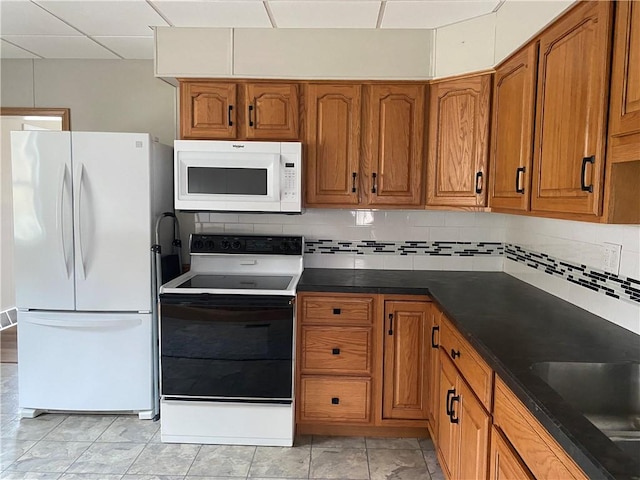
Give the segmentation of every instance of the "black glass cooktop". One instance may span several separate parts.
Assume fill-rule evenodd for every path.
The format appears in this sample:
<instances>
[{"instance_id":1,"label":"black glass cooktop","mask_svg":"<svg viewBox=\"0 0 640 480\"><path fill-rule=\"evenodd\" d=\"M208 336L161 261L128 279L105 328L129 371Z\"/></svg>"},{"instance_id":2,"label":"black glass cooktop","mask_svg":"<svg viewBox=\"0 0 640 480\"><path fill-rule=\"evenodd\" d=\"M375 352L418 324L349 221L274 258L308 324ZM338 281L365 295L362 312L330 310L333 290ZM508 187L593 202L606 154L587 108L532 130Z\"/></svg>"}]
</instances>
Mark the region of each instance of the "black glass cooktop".
<instances>
[{"instance_id":1,"label":"black glass cooktop","mask_svg":"<svg viewBox=\"0 0 640 480\"><path fill-rule=\"evenodd\" d=\"M264 290L285 290L290 283L293 277L291 276L263 276L241 275L197 275L177 286L177 288L212 289L241 289Z\"/></svg>"}]
</instances>

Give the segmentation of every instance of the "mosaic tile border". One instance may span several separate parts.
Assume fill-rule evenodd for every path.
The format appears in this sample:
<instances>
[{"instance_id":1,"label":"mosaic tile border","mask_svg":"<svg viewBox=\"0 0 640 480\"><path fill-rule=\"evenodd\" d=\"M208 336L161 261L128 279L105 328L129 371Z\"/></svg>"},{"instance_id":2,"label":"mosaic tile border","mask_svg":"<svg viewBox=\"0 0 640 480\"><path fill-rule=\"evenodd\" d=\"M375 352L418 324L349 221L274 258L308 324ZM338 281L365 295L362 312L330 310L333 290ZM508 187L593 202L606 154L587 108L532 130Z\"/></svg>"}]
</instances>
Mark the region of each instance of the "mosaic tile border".
<instances>
[{"instance_id":1,"label":"mosaic tile border","mask_svg":"<svg viewBox=\"0 0 640 480\"><path fill-rule=\"evenodd\" d=\"M424 241L387 241L365 240L347 241L323 239L313 240L305 239L305 254L354 254L359 255L372 254L395 255L458 256L499 256L503 255L504 244L500 242Z\"/></svg>"},{"instance_id":2,"label":"mosaic tile border","mask_svg":"<svg viewBox=\"0 0 640 480\"><path fill-rule=\"evenodd\" d=\"M412 255L446 257L503 256L508 259L554 276L562 278L572 283L613 298L640 304L640 280L613 274L585 265L568 262L537 251L529 250L518 245L498 242L430 241L393 241L363 240L305 239L305 255L338 255L342 254L359 255L394 255L407 256Z\"/></svg>"},{"instance_id":3,"label":"mosaic tile border","mask_svg":"<svg viewBox=\"0 0 640 480\"><path fill-rule=\"evenodd\" d=\"M576 264L555 258L546 254L530 250L517 245L506 243L504 247L504 254L507 259L517 262L526 264L528 267L543 271L550 275L562 278L572 283L616 299L640 303L640 281L629 277L620 276L580 264Z\"/></svg>"}]
</instances>

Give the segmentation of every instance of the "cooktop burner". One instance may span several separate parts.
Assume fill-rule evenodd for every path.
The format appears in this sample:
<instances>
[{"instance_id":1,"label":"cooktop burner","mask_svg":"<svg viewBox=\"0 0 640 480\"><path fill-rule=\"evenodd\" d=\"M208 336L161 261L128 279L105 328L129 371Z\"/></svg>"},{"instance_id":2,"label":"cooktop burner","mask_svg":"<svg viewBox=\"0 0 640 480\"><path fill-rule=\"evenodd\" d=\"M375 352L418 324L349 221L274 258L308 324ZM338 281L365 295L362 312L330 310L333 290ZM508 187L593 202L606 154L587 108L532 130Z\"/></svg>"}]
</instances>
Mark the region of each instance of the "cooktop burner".
<instances>
[{"instance_id":1,"label":"cooktop burner","mask_svg":"<svg viewBox=\"0 0 640 480\"><path fill-rule=\"evenodd\" d=\"M272 290L284 290L288 287L292 280L293 276L273 276L251 275L201 275L199 274L177 286L176 288L218 289L239 289Z\"/></svg>"}]
</instances>

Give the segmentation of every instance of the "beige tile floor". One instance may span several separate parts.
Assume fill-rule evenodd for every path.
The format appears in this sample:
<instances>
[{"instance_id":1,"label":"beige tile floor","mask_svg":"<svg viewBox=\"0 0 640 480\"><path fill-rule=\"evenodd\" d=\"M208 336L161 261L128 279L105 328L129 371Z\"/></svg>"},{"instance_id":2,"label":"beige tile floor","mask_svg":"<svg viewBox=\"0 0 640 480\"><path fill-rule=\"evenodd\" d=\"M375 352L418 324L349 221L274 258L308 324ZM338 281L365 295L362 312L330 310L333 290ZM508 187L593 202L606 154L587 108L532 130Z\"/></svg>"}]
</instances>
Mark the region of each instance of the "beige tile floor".
<instances>
[{"instance_id":1,"label":"beige tile floor","mask_svg":"<svg viewBox=\"0 0 640 480\"><path fill-rule=\"evenodd\" d=\"M3 363L0 367L0 479L119 480L168 480L265 479L424 480L436 480L444 478L437 462L432 442L428 439L403 438L387 439L356 437L338 437L304 436L297 439L293 448L186 444L162 444L159 439L159 422L139 421L136 416L46 414L34 419L20 419L18 415L17 386L17 365Z\"/></svg>"}]
</instances>

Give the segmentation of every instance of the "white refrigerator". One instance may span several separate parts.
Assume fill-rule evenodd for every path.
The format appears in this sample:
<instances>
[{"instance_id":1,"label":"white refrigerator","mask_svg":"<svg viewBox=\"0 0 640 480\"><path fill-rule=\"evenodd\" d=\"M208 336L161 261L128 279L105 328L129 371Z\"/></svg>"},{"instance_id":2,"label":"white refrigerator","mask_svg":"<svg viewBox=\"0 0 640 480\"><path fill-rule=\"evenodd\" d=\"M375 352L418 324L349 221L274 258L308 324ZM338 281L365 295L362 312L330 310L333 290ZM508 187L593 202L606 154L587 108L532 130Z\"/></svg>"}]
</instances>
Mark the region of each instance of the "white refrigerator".
<instances>
[{"instance_id":1,"label":"white refrigerator","mask_svg":"<svg viewBox=\"0 0 640 480\"><path fill-rule=\"evenodd\" d=\"M154 318L154 302L152 256L155 220L161 212L173 210L172 149L153 141L149 134L123 133L20 131L11 133L14 218L16 304L18 311L19 404L22 417L33 417L44 411L136 412L142 418L154 418L157 413L157 323Z\"/></svg>"}]
</instances>

